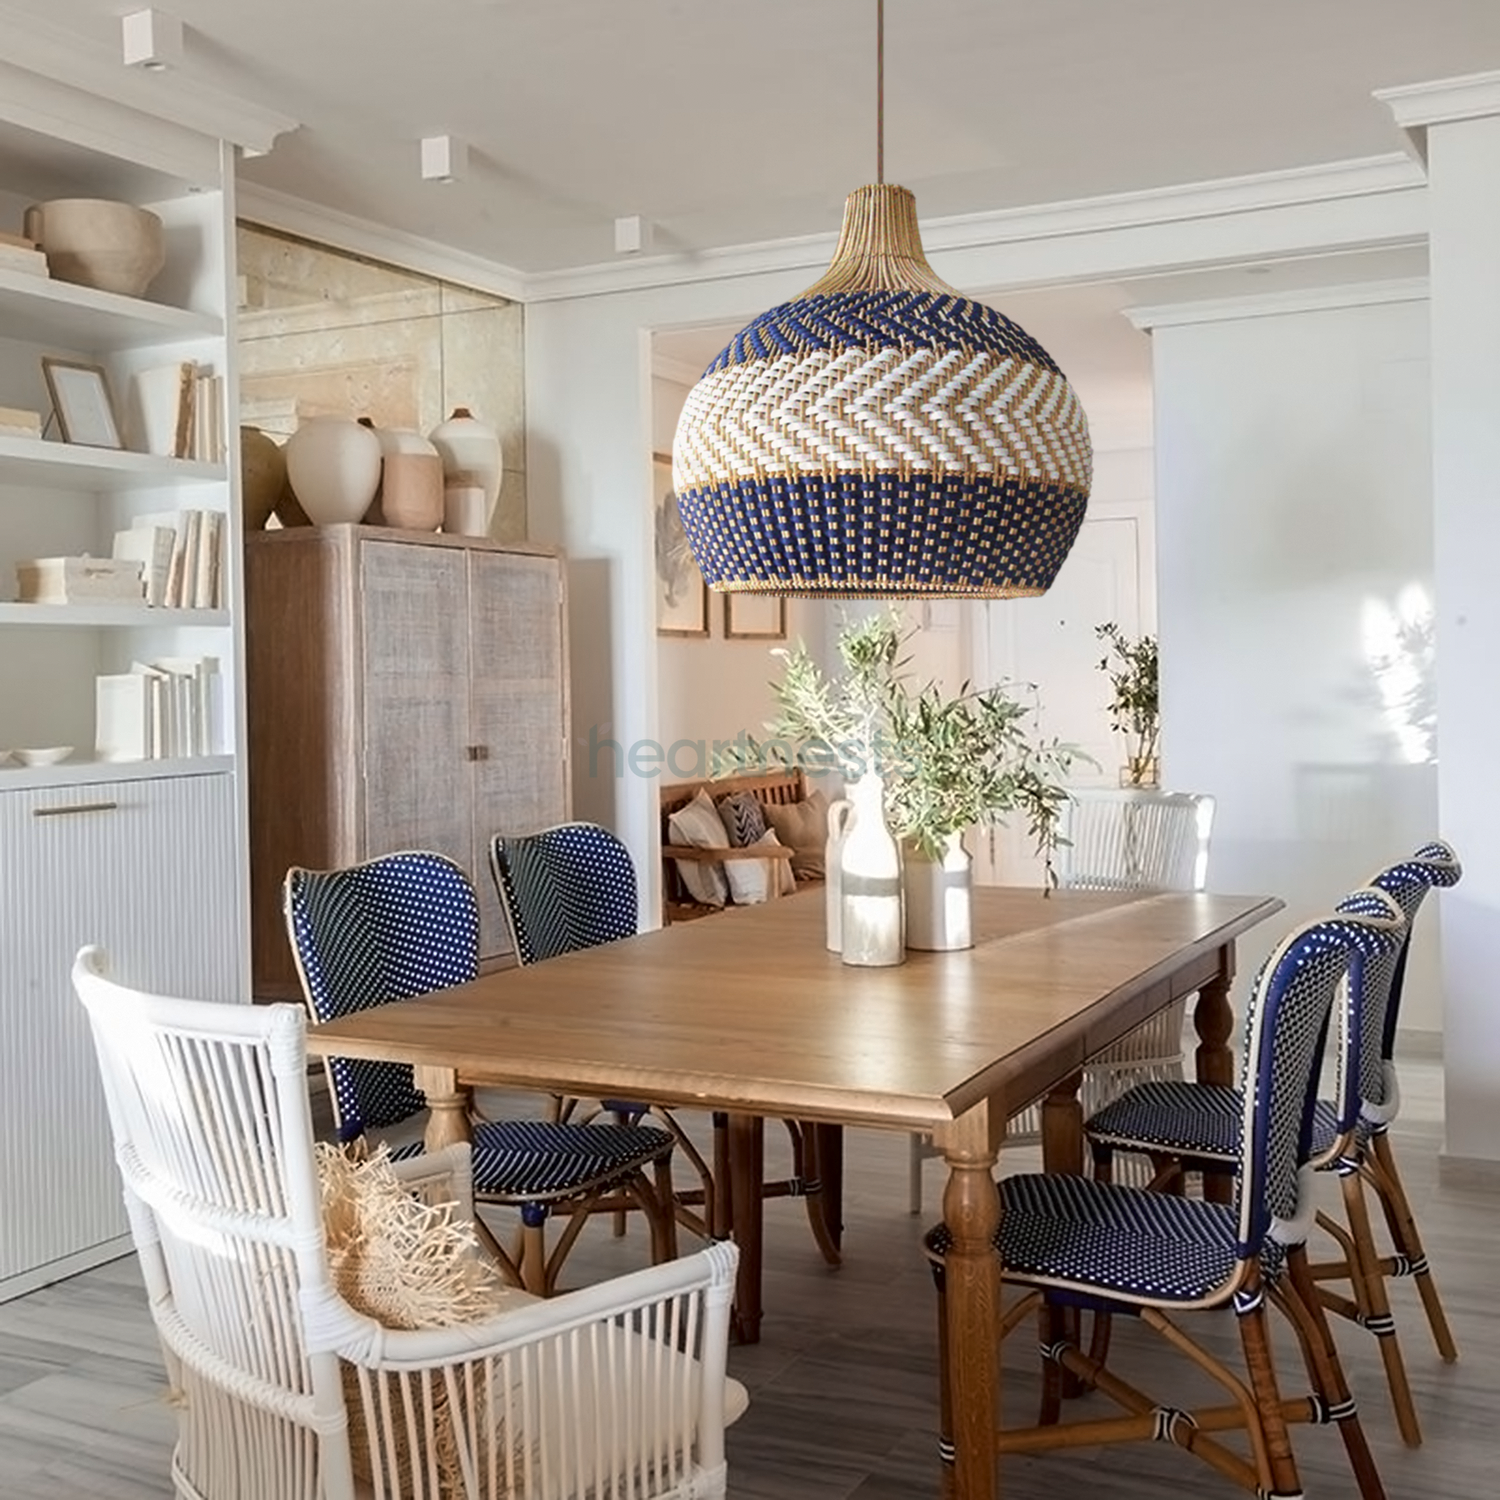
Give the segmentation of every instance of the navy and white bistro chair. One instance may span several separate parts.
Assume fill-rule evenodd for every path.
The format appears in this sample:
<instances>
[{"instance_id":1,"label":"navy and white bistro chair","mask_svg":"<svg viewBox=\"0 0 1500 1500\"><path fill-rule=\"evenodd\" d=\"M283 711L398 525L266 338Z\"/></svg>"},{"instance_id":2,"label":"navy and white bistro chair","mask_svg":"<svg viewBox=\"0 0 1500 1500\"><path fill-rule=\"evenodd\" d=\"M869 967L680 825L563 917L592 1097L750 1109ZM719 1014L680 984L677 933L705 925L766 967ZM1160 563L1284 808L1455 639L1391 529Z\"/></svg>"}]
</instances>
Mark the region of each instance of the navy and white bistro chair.
<instances>
[{"instance_id":1,"label":"navy and white bistro chair","mask_svg":"<svg viewBox=\"0 0 1500 1500\"><path fill-rule=\"evenodd\" d=\"M1007 1282L1032 1291L1003 1318L1002 1337L1032 1305L1042 1310L1042 1354L1047 1363L1041 1423L1001 1433L1000 1450L1028 1452L1150 1439L1173 1442L1258 1496L1295 1497L1301 1494L1287 1423L1336 1421L1364 1500L1382 1500L1383 1492L1307 1266L1305 1240L1313 1219L1311 1153L1314 1103L1325 1040L1346 973L1353 991L1363 985L1362 968L1395 953L1407 927L1399 907L1383 893L1371 891L1361 896L1362 909L1297 927L1274 951L1260 972L1245 1015L1236 1202L1222 1205L1068 1174L1024 1174L1000 1179L1001 1219L995 1243ZM1228 1401L1184 1409L1147 1394L1105 1362L1106 1337L1087 1354L1065 1335L1074 1309L1136 1317L1228 1390ZM1290 1316L1314 1391L1305 1399L1283 1400L1273 1361L1264 1309L1268 1295ZM1238 1375L1181 1326L1187 1313L1233 1307L1243 1352L1244 1372ZM1060 1371L1115 1401L1126 1416L1060 1421ZM940 1320L945 1318L943 1262L952 1241L944 1225L926 1237L938 1284ZM1221 1440L1220 1433L1246 1431L1248 1458ZM951 1453L951 1402L943 1390L944 1451Z\"/></svg>"},{"instance_id":2,"label":"navy and white bistro chair","mask_svg":"<svg viewBox=\"0 0 1500 1500\"><path fill-rule=\"evenodd\" d=\"M636 935L638 928L637 876L628 850L612 832L594 823L573 821L521 836L497 835L490 843L490 862L501 908L519 964L526 965ZM650 1113L663 1119L699 1176L701 1187L678 1194L680 1218L691 1231L713 1238L726 1238L732 1229L730 1215L728 1117L720 1111L713 1115L714 1166L711 1170L670 1111L653 1106ZM837 1266L841 1258L825 1227L813 1132L795 1121L787 1120L793 1155L792 1177L762 1184L761 1197L805 1196L809 1223L827 1263ZM643 1103L612 1099L601 1101L621 1118L639 1118L649 1107Z\"/></svg>"},{"instance_id":3,"label":"navy and white bistro chair","mask_svg":"<svg viewBox=\"0 0 1500 1500\"><path fill-rule=\"evenodd\" d=\"M1345 1216L1343 1225L1320 1211L1317 1221L1338 1246L1334 1258L1311 1264L1325 1307L1376 1335L1402 1439L1411 1447L1421 1443L1421 1433L1391 1310L1386 1278L1413 1275L1441 1358L1452 1362L1457 1352L1392 1151L1389 1130L1400 1105L1393 1050L1410 945L1410 928L1429 889L1456 884L1462 869L1450 845L1435 841L1373 877L1369 885L1393 897L1408 921L1408 931L1397 951L1367 966L1365 988L1337 1098L1319 1101L1314 1119L1312 1152L1319 1169L1339 1172ZM1146 1152L1158 1163L1158 1179L1166 1184L1183 1171L1237 1171L1239 1091L1193 1082L1142 1084L1086 1122L1098 1174L1109 1175L1114 1151ZM1395 1253L1384 1255L1374 1236L1364 1186L1376 1192ZM1348 1282L1350 1295L1340 1295L1327 1282Z\"/></svg>"},{"instance_id":4,"label":"navy and white bistro chair","mask_svg":"<svg viewBox=\"0 0 1500 1500\"><path fill-rule=\"evenodd\" d=\"M478 910L473 887L459 866L439 854L409 850L330 872L291 868L284 879L284 912L306 1004L317 1023L471 981L478 966ZM665 1131L637 1125L577 1124L543 1120L476 1120L472 1120L472 1164L475 1201L518 1208L521 1218L520 1247L512 1254L486 1236L509 1276L528 1290L545 1296L555 1290L562 1262L590 1214L639 1206L652 1224L652 1258L656 1264L676 1256L674 1220L660 1189L669 1186L673 1137ZM325 1065L341 1137L399 1125L427 1107L408 1064L328 1057ZM568 1212L569 1220L549 1254L544 1239L545 1222L554 1208ZM400 1158L421 1150L413 1145L392 1153ZM644 1176L648 1165L656 1168L657 1187Z\"/></svg>"}]
</instances>

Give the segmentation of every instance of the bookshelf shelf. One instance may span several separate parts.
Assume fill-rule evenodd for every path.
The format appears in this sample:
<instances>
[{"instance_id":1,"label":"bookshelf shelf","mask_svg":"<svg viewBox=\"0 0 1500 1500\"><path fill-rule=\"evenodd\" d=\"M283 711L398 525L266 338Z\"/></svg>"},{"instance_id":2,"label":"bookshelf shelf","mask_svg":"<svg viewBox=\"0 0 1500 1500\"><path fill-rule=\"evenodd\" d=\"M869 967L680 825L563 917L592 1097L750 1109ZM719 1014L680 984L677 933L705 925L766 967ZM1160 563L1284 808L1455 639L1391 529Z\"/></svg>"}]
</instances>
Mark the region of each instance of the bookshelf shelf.
<instances>
[{"instance_id":1,"label":"bookshelf shelf","mask_svg":"<svg viewBox=\"0 0 1500 1500\"><path fill-rule=\"evenodd\" d=\"M101 761L89 758L73 759L51 766L27 767L10 760L0 762L0 791L8 790L74 786L226 774L233 772L235 761L229 754L186 758L127 761Z\"/></svg>"},{"instance_id":2,"label":"bookshelf shelf","mask_svg":"<svg viewBox=\"0 0 1500 1500\"><path fill-rule=\"evenodd\" d=\"M133 604L89 603L54 605L7 602L0 604L0 625L43 627L65 627L174 630L183 627L229 628L234 620L228 610L151 607Z\"/></svg>"},{"instance_id":3,"label":"bookshelf shelf","mask_svg":"<svg viewBox=\"0 0 1500 1500\"><path fill-rule=\"evenodd\" d=\"M46 343L79 350L105 352L201 337L223 337L224 322L216 316L104 292L0 266L0 324L7 338Z\"/></svg>"},{"instance_id":4,"label":"bookshelf shelf","mask_svg":"<svg viewBox=\"0 0 1500 1500\"><path fill-rule=\"evenodd\" d=\"M224 464L208 464L122 450L93 448L28 438L0 436L0 484L99 493L122 493L141 489L222 483L228 477Z\"/></svg>"}]
</instances>

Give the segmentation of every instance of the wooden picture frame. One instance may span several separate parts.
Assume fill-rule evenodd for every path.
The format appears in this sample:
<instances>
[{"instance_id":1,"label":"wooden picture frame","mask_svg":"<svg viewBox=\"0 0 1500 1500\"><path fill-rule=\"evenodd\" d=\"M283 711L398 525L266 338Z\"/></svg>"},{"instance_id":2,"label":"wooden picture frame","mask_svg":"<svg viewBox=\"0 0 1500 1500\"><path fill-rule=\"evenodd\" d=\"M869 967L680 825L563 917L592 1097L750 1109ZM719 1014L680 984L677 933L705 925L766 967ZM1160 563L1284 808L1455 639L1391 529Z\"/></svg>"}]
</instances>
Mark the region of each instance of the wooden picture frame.
<instances>
[{"instance_id":1,"label":"wooden picture frame","mask_svg":"<svg viewBox=\"0 0 1500 1500\"><path fill-rule=\"evenodd\" d=\"M787 601L784 596L738 593L724 595L724 637L728 639L784 640L787 636Z\"/></svg>"},{"instance_id":2,"label":"wooden picture frame","mask_svg":"<svg viewBox=\"0 0 1500 1500\"><path fill-rule=\"evenodd\" d=\"M707 638L710 634L709 590L691 552L676 503L670 453L652 453L655 568L656 627L658 636L686 638Z\"/></svg>"},{"instance_id":3,"label":"wooden picture frame","mask_svg":"<svg viewBox=\"0 0 1500 1500\"><path fill-rule=\"evenodd\" d=\"M124 446L106 371L102 366L44 355L41 361L44 378L63 441L70 444L121 450Z\"/></svg>"}]
</instances>

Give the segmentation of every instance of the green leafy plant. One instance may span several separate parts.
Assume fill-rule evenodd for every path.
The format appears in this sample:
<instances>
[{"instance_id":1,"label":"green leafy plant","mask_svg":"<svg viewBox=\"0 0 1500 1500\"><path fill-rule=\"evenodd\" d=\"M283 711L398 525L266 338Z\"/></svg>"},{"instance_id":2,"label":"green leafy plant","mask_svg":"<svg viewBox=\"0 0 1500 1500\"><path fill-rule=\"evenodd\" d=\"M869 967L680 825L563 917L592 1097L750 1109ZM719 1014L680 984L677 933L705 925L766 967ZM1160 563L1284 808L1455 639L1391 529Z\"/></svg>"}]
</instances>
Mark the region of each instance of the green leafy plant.
<instances>
[{"instance_id":1,"label":"green leafy plant","mask_svg":"<svg viewBox=\"0 0 1500 1500\"><path fill-rule=\"evenodd\" d=\"M906 639L899 616L887 612L845 625L837 641L841 672L826 677L801 644L783 652L783 675L772 686L779 712L768 742L744 741L733 758L736 765L798 762L809 770L836 769L851 781L871 768L883 775L891 830L929 858L940 859L952 835L1016 812L1025 817L1029 834L1046 861L1050 886L1060 812L1068 797L1062 781L1081 753L1076 747L1032 735L1033 706L1016 695L1013 683L945 696L935 684L913 685L903 650Z\"/></svg>"},{"instance_id":2,"label":"green leafy plant","mask_svg":"<svg viewBox=\"0 0 1500 1500\"><path fill-rule=\"evenodd\" d=\"M1096 636L1108 645L1098 668L1106 674L1113 690L1110 711L1113 728L1127 738L1127 766L1131 784L1138 785L1152 777L1158 750L1160 723L1158 684L1158 641L1152 634L1130 638L1112 621L1095 627Z\"/></svg>"}]
</instances>

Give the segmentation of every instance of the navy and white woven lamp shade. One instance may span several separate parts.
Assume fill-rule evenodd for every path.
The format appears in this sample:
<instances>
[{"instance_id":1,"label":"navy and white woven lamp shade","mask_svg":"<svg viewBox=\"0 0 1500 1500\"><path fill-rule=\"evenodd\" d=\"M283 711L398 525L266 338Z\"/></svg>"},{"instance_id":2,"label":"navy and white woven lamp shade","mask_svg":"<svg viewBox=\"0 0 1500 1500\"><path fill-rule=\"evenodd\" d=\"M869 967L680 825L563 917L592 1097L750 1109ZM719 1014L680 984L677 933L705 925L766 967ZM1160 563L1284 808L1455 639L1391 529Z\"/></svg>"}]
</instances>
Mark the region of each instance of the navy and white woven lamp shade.
<instances>
[{"instance_id":1,"label":"navy and white woven lamp shade","mask_svg":"<svg viewBox=\"0 0 1500 1500\"><path fill-rule=\"evenodd\" d=\"M688 541L706 581L715 591L820 597L881 598L1005 597L1044 594L1070 550L1086 510L1093 464L1086 418L1073 390L1050 356L1015 323L941 282L923 256L912 193L882 183L859 189L848 198L839 246L828 274L798 297L761 315L735 337L692 389L679 421L673 447L674 488Z\"/></svg>"}]
</instances>

